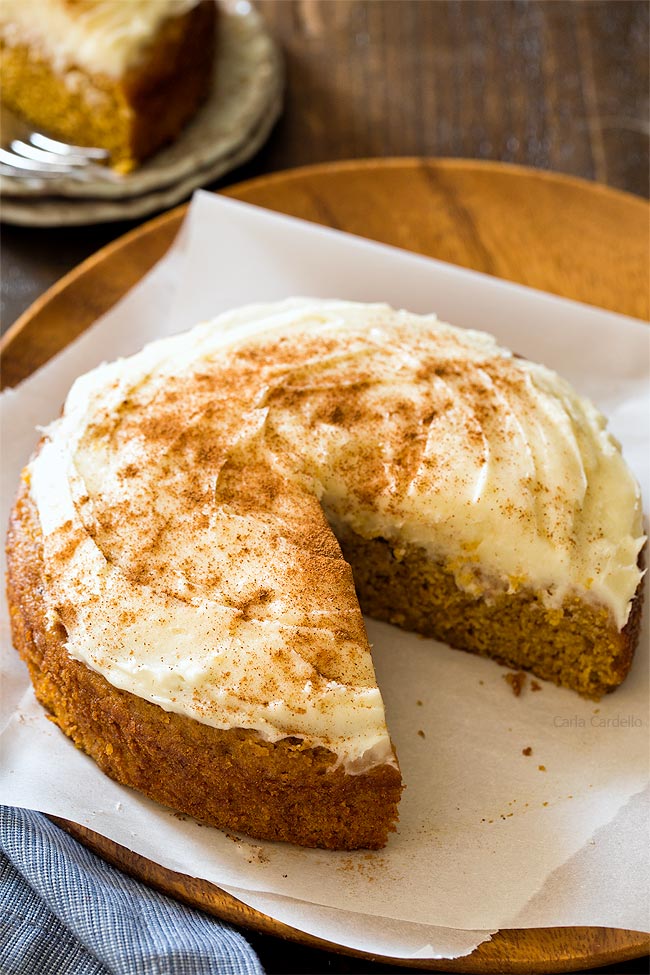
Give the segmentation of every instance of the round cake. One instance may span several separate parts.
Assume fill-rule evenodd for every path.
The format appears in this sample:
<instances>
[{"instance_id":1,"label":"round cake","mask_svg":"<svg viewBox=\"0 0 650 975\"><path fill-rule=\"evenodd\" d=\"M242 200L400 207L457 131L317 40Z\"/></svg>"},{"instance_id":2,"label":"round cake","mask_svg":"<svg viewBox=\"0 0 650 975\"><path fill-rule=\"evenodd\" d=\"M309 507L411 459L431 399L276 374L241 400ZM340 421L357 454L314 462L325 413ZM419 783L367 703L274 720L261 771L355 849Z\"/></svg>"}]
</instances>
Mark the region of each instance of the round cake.
<instances>
[{"instance_id":1,"label":"round cake","mask_svg":"<svg viewBox=\"0 0 650 975\"><path fill-rule=\"evenodd\" d=\"M600 413L555 373L499 347L493 337L387 307L331 300L291 299L237 310L80 377L25 471L8 534L8 588L15 645L28 664L36 694L60 727L111 776L182 813L253 836L329 848L381 848L395 825L402 781L372 663L361 611L596 697L618 686L629 670L638 633L643 532L639 489Z\"/></svg>"}]
</instances>

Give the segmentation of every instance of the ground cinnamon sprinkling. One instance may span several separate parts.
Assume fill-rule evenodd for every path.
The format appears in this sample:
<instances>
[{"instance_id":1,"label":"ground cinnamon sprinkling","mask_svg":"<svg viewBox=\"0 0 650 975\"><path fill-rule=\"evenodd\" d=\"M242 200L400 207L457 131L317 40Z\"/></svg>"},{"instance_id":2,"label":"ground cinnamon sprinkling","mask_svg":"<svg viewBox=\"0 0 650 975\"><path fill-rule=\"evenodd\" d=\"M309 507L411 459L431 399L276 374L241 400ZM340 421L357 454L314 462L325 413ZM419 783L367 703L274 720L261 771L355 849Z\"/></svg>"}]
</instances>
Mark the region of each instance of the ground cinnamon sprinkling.
<instances>
[{"instance_id":1,"label":"ground cinnamon sprinkling","mask_svg":"<svg viewBox=\"0 0 650 975\"><path fill-rule=\"evenodd\" d=\"M203 408L220 412L228 397L219 384L227 380L227 371L225 376L210 373L196 376L197 385L206 387L189 410L182 384L168 392L159 410L147 412L145 402L130 420L125 399L120 438L126 443L141 435L154 438L159 453L168 455L169 470L160 462L160 469L175 490L172 474L179 465L192 471L195 478L181 494L186 508L191 504L211 503L211 494L206 486L214 485L214 497L221 504L232 504L235 512L246 512L249 505L271 519L298 518L293 512L294 498L287 495L282 477L266 467L266 461L253 456L249 465L246 450L229 448L229 430L223 434L223 440L203 442L202 427L195 426L193 416L199 417ZM309 373L301 374L300 369L308 351L301 349L295 356L295 371L282 380L269 379L267 404L276 403L281 416L280 406L295 403L295 409L305 410L305 422L310 430L321 424L352 427L357 424L374 423L375 415L384 408L382 394L376 400L367 383L356 378L343 402L336 381L321 387L329 392L317 393ZM436 367L428 363L426 372L459 379L459 390L473 393L470 400L476 403L476 420L467 421L466 435L469 443L481 451L484 440L483 429L491 430L502 424L502 415L496 404L501 398L489 392L489 385L482 380L465 381L467 367L463 356L463 361L442 363ZM455 407L455 402L440 400L428 405L413 431L412 415L414 408L409 398L391 403L397 417L404 417L405 431L400 427L395 448L396 464L404 477L417 469L427 437L426 427L433 423L438 413ZM280 354L255 347L240 353L251 362L231 371L233 399L242 399L242 409L257 396L262 380L254 379L265 363L258 358L266 353L269 366L286 360L291 366L292 341L287 340L290 348ZM133 568L135 580L142 572L142 581L148 581L171 549L167 544L167 520L154 508L155 517L148 518L145 525L156 531L142 530L141 535L149 541L143 548L143 559L134 558ZM271 589L253 587L245 592L237 592L232 605L240 615L232 622L235 629L245 622L255 618L274 597ZM380 494L386 481L384 455L373 446L363 457L363 478L359 498ZM340 557L326 549L330 544L328 530L312 526L313 513L306 500L301 508L302 489L295 487L299 496L297 510L304 513L304 520L314 537L310 536L308 549L332 558ZM310 650L309 662L320 675L334 675L339 650ZM523 381L508 376L511 366L506 363L477 371L490 377L498 392L509 385L514 388ZM125 521L120 503L114 502L97 524L103 530L118 533ZM520 696L528 678L522 670L503 675L516 697ZM129 463L116 473L117 479L136 478L140 473L140 464ZM306 656L309 639L296 636L286 648ZM503 505L503 511L523 518L525 513L513 503ZM265 689L272 698L278 686L276 679L267 676ZM347 635L345 629L333 630L337 645L345 642ZM272 437L280 445L283 438L268 425L269 451ZM102 421L110 435L116 420L108 415ZM210 575L211 585L221 584L221 573L216 571ZM257 855L257 862L266 862L264 854L252 848L251 856ZM530 681L531 691L541 690L542 686L536 680ZM206 470L215 472L216 481L202 474ZM239 551L243 558L249 552L242 542ZM532 748L528 746L521 751L524 756L532 755ZM121 620L125 626L132 622L125 613ZM497 439L497 446L502 445L507 438L503 435ZM338 340L332 340L332 350L340 348ZM148 482L144 482L139 491L149 490ZM540 491L543 487L532 484L531 490ZM274 658L281 662L282 655L275 651ZM355 456L352 462L356 467L361 458ZM416 733L424 740L425 732L420 729ZM250 382L241 380L247 375L250 371ZM539 765L537 769L544 773L547 767ZM148 517L145 497L142 506ZM250 388L250 395L238 391ZM68 544L75 545L73 536ZM80 503L90 503L85 497ZM321 532L325 540L320 542Z\"/></svg>"},{"instance_id":2,"label":"ground cinnamon sprinkling","mask_svg":"<svg viewBox=\"0 0 650 975\"><path fill-rule=\"evenodd\" d=\"M511 686L513 693L516 697L520 696L526 682L527 676L524 671L519 671L517 672L510 672L503 675L503 679Z\"/></svg>"}]
</instances>

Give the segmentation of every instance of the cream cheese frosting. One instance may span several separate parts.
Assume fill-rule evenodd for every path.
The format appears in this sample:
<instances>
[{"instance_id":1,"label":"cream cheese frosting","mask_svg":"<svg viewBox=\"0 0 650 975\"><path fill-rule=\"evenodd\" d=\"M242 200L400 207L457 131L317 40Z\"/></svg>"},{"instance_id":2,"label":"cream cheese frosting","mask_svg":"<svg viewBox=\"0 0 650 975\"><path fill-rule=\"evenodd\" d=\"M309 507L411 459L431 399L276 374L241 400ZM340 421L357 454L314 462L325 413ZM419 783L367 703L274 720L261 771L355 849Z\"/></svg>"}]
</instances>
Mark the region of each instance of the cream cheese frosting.
<instances>
[{"instance_id":1,"label":"cream cheese frosting","mask_svg":"<svg viewBox=\"0 0 650 975\"><path fill-rule=\"evenodd\" d=\"M59 72L75 66L93 73L118 77L135 64L165 21L172 17L181 16L197 4L198 0L86 0L3 0L0 4L0 31L4 42L9 45L26 44L39 51Z\"/></svg>"},{"instance_id":2,"label":"cream cheese frosting","mask_svg":"<svg viewBox=\"0 0 650 975\"><path fill-rule=\"evenodd\" d=\"M399 556L400 546L416 544L453 571L460 589L481 594L532 587L552 607L575 595L608 608L619 630L625 623L641 576L636 562L644 541L639 490L601 414L553 371L501 349L492 337L384 306L315 299L292 299L239 309L81 377L69 393L63 416L49 427L28 473L43 532L49 614L66 626L68 652L122 689L218 728L251 727L270 741L293 735L329 747L351 772L394 759L363 625L356 604L352 577L329 526L348 526L366 538L388 538Z\"/></svg>"}]
</instances>

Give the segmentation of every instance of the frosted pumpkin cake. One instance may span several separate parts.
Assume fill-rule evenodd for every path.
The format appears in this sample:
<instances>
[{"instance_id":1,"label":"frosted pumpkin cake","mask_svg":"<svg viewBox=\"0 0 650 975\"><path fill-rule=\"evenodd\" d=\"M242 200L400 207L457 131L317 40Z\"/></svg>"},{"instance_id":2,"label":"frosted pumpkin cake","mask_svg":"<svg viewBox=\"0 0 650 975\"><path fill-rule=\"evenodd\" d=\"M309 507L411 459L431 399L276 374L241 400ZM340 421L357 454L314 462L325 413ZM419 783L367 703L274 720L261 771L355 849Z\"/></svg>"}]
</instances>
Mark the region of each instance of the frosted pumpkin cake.
<instances>
[{"instance_id":1,"label":"frosted pumpkin cake","mask_svg":"<svg viewBox=\"0 0 650 975\"><path fill-rule=\"evenodd\" d=\"M294 299L235 310L79 378L25 471L8 534L8 588L15 645L28 664L36 694L61 728L112 777L173 808L220 827L259 837L329 848L382 847L396 822L402 780L386 723L361 611L494 659L595 698L619 685L631 665L640 619L642 516L638 487L600 413L552 370L512 355L490 336L387 307L329 300Z\"/></svg>"}]
</instances>

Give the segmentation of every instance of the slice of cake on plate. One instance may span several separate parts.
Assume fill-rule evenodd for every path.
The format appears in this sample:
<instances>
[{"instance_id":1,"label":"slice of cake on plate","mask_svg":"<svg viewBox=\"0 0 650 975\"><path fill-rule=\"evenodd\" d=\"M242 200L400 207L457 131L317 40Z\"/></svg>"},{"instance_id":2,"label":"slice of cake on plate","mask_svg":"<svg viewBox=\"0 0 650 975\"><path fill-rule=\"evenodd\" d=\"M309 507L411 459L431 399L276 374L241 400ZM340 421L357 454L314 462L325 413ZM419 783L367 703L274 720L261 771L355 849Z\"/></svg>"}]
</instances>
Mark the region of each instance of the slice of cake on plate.
<instances>
[{"instance_id":1,"label":"slice of cake on plate","mask_svg":"<svg viewBox=\"0 0 650 975\"><path fill-rule=\"evenodd\" d=\"M106 149L114 168L126 172L176 137L206 97L211 86L217 8L214 0L2 0L0 7L0 63L3 102L26 117L34 127L67 142Z\"/></svg>"}]
</instances>

